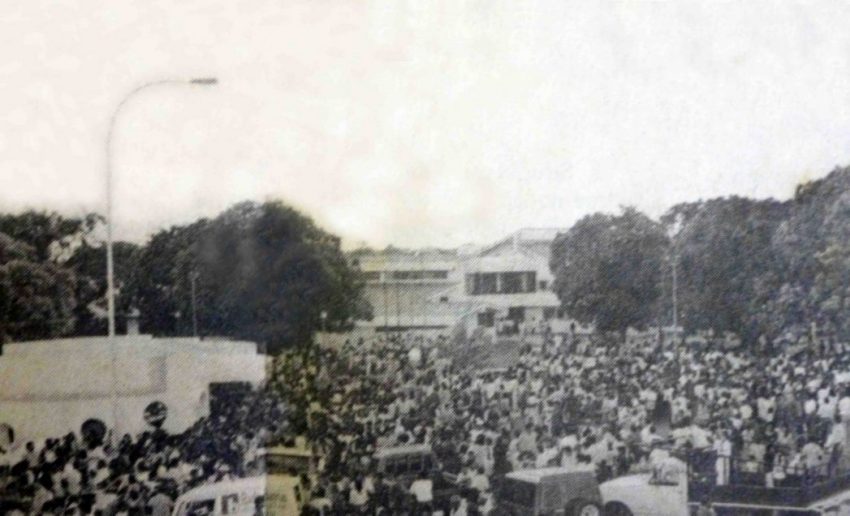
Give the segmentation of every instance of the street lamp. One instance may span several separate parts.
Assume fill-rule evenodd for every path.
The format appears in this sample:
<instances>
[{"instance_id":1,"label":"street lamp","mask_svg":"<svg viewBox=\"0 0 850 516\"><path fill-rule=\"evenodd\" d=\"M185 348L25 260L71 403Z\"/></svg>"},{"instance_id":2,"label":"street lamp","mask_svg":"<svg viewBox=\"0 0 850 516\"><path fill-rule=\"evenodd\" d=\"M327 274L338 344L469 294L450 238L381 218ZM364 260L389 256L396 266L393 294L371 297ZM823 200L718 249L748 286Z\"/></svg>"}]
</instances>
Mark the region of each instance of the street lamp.
<instances>
[{"instance_id":1,"label":"street lamp","mask_svg":"<svg viewBox=\"0 0 850 516\"><path fill-rule=\"evenodd\" d=\"M106 148L106 218L107 240L107 292L108 314L108 336L115 337L115 297L113 251L113 198L112 171L113 165L112 142L117 120L123 108L136 94L156 86L171 85L212 86L217 84L218 80L214 77L200 77L187 79L173 78L150 81L139 85L128 93L115 108L110 120L105 144Z\"/></svg>"}]
</instances>

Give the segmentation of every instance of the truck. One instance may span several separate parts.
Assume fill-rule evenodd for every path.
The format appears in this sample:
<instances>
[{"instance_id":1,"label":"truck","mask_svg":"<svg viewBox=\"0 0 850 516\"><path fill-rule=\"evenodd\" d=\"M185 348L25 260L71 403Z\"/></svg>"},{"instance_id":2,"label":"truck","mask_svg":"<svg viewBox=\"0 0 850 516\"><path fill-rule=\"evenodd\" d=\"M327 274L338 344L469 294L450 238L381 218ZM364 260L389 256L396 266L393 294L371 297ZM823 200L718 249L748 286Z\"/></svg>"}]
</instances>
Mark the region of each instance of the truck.
<instances>
[{"instance_id":1,"label":"truck","mask_svg":"<svg viewBox=\"0 0 850 516\"><path fill-rule=\"evenodd\" d=\"M536 469L522 470L508 473L498 485L497 494L496 513L501 516L600 516L602 512L602 497L593 468L570 468L551 467Z\"/></svg>"},{"instance_id":2,"label":"truck","mask_svg":"<svg viewBox=\"0 0 850 516\"><path fill-rule=\"evenodd\" d=\"M814 482L804 482L776 487L736 484L718 486L710 479L695 476L689 479L688 467L660 476L657 471L628 474L598 484L593 469L545 468L512 472L505 476L497 492L497 513L501 516L687 516L695 513L700 504L710 505L718 516L767 514L784 516L821 515L836 516L850 514L850 472L820 478Z\"/></svg>"}]
</instances>

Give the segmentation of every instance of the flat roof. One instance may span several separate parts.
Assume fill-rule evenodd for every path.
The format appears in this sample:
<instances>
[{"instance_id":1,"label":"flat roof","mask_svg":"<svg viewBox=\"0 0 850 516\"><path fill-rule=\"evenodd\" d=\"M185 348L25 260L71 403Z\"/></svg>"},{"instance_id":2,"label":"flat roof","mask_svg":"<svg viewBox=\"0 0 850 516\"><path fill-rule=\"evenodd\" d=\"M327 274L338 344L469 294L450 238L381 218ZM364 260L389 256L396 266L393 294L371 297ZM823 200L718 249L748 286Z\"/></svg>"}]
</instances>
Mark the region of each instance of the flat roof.
<instances>
[{"instance_id":1,"label":"flat roof","mask_svg":"<svg viewBox=\"0 0 850 516\"><path fill-rule=\"evenodd\" d=\"M407 445L379 448L374 454L374 458L379 458L410 454L417 453L428 453L432 451L431 446L426 444L416 444L412 445Z\"/></svg>"}]
</instances>

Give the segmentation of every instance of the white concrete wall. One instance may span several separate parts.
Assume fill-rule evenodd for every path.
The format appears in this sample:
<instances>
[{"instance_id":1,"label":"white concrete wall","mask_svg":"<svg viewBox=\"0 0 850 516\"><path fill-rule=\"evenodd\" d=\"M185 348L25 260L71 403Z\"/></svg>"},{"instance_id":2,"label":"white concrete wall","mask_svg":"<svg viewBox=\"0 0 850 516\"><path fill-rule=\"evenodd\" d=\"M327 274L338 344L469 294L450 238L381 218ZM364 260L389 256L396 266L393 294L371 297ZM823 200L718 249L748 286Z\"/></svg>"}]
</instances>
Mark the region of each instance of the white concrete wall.
<instances>
[{"instance_id":1,"label":"white concrete wall","mask_svg":"<svg viewBox=\"0 0 850 516\"><path fill-rule=\"evenodd\" d=\"M256 384L265 379L266 357L257 353L254 343L187 339L154 339L142 337L118 337L114 342L104 338L67 339L5 345L0 360L0 423L10 424L22 439L41 439L78 431L82 422L91 417L100 419L120 433L136 433L147 428L142 417L144 408L153 401L163 401L170 411L164 427L173 432L182 431L208 411L208 387L211 382L247 381Z\"/></svg>"}]
</instances>

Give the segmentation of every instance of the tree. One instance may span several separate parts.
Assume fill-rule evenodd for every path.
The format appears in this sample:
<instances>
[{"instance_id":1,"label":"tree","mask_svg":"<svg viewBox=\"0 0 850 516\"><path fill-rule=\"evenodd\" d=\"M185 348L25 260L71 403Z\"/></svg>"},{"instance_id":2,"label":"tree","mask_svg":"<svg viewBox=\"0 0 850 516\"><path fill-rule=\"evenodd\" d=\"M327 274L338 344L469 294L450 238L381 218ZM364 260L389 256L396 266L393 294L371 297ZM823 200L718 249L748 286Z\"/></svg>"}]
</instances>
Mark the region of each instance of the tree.
<instances>
[{"instance_id":1,"label":"tree","mask_svg":"<svg viewBox=\"0 0 850 516\"><path fill-rule=\"evenodd\" d=\"M678 272L678 294L681 318L686 331L709 329L734 332L746 339L753 339L765 332L765 321L760 321L756 315L761 306L777 298L780 286L781 264L777 261L771 245L776 228L787 215L787 205L773 200L758 201L734 196L701 202L680 204L670 209L661 219L668 228L681 225L673 239L673 254Z\"/></svg>"},{"instance_id":2,"label":"tree","mask_svg":"<svg viewBox=\"0 0 850 516\"><path fill-rule=\"evenodd\" d=\"M102 221L102 217L92 213L79 218L71 217L65 217L54 212L35 211L31 210L16 214L0 214L0 231L16 240L32 247L33 259L40 262L61 260L63 252L78 244Z\"/></svg>"},{"instance_id":3,"label":"tree","mask_svg":"<svg viewBox=\"0 0 850 516\"><path fill-rule=\"evenodd\" d=\"M823 332L833 333L843 339L850 338L850 246L850 188L850 168L835 170L823 179L802 184L797 187L794 198L789 202L789 214L778 226L773 239L773 252L782 265L781 277L784 303L777 308L790 308L780 312L776 328L796 334L809 331L812 322Z\"/></svg>"},{"instance_id":4,"label":"tree","mask_svg":"<svg viewBox=\"0 0 850 516\"><path fill-rule=\"evenodd\" d=\"M106 248L103 243L93 244L84 240L63 263L64 267L75 276L74 296L77 304L74 309L74 335L104 335L107 331L107 321L104 315L107 311ZM113 246L115 287L116 291L116 310L118 314L126 313L132 305L132 299L126 293L134 275L138 273L139 256L141 249L138 245L127 242L115 242ZM124 320L119 317L117 321L120 330Z\"/></svg>"},{"instance_id":5,"label":"tree","mask_svg":"<svg viewBox=\"0 0 850 516\"><path fill-rule=\"evenodd\" d=\"M624 331L630 327L641 328L656 318L661 284L662 265L667 248L668 239L661 225L633 208L625 208L619 216L599 213L584 217L565 233L559 235L553 240L550 266L555 276L554 288L567 314L583 323L594 323L599 331Z\"/></svg>"},{"instance_id":6,"label":"tree","mask_svg":"<svg viewBox=\"0 0 850 516\"><path fill-rule=\"evenodd\" d=\"M156 233L137 253L132 273L128 275L127 297L141 313L140 327L143 331L159 335L175 335L188 334L188 327L185 322L186 316L191 316L191 300L190 275L197 270L195 253L203 231L209 221L204 218L185 226L176 226Z\"/></svg>"},{"instance_id":7,"label":"tree","mask_svg":"<svg viewBox=\"0 0 850 516\"><path fill-rule=\"evenodd\" d=\"M32 246L14 239L8 235L0 232L0 343L9 340L28 340L57 337L69 333L73 327L73 310L75 303L73 292L74 284L73 274L69 273L60 266L51 262L40 262L36 260L37 252Z\"/></svg>"},{"instance_id":8,"label":"tree","mask_svg":"<svg viewBox=\"0 0 850 516\"><path fill-rule=\"evenodd\" d=\"M189 226L175 227L154 236L141 252L132 288L133 296L143 314L142 330L164 334L187 334L190 330L193 311L192 284L194 278L196 289L195 309L201 332L207 335L219 335L253 340L267 344L270 351L311 342L313 332L324 324L330 330L347 329L354 314L363 308L359 292L362 287L355 271L349 266L340 248L339 239L317 227L312 220L280 202L240 203L211 220L203 220Z\"/></svg>"}]
</instances>

